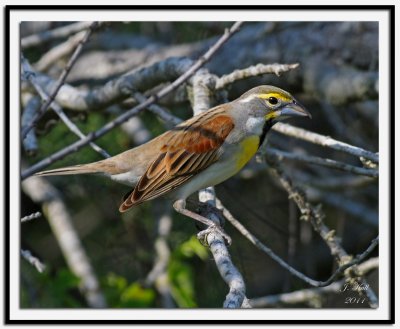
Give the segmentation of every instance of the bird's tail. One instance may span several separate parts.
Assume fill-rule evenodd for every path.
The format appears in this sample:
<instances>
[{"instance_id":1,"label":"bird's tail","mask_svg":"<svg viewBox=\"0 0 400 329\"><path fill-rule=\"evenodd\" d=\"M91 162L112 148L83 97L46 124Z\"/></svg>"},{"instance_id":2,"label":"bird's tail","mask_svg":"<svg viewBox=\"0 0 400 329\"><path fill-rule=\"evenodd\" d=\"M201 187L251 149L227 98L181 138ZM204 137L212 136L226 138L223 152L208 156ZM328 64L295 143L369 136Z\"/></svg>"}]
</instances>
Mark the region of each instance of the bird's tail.
<instances>
[{"instance_id":1,"label":"bird's tail","mask_svg":"<svg viewBox=\"0 0 400 329\"><path fill-rule=\"evenodd\" d=\"M34 176L45 176L66 175L87 174L97 173L102 172L91 163L87 164L70 166L56 169L42 171L34 174L36 175Z\"/></svg>"}]
</instances>

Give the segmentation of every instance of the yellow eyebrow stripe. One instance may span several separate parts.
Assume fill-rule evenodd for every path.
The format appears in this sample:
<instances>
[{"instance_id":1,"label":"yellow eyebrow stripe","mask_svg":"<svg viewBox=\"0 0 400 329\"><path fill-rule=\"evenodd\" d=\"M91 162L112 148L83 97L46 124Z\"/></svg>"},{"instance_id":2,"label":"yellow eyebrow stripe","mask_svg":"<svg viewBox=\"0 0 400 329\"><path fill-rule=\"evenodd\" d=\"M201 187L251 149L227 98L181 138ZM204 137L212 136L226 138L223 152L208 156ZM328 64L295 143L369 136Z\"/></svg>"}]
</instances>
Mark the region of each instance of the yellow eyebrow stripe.
<instances>
[{"instance_id":1,"label":"yellow eyebrow stripe","mask_svg":"<svg viewBox=\"0 0 400 329\"><path fill-rule=\"evenodd\" d=\"M272 92L274 93L259 94L256 96L262 99L268 99L270 97L275 97L284 101L288 101L287 102L291 100L290 98L280 93L278 93Z\"/></svg>"}]
</instances>

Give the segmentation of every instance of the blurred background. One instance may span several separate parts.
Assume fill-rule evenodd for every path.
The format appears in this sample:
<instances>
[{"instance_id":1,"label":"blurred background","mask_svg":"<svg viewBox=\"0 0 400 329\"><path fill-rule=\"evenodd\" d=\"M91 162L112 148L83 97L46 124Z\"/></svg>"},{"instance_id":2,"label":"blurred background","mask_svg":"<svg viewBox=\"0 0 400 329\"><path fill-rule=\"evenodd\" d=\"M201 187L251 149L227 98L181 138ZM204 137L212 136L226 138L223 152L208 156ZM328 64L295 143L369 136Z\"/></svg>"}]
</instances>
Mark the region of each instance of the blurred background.
<instances>
[{"instance_id":1,"label":"blurred background","mask_svg":"<svg viewBox=\"0 0 400 329\"><path fill-rule=\"evenodd\" d=\"M169 203L162 199L143 204L124 214L118 212L120 201L129 188L95 175L49 177L45 178L60 194L96 278L107 307L145 307L150 308L173 307L220 307L229 289L219 275L211 254L195 238L197 229L192 221L174 213ZM238 81L226 88L223 95L214 99L216 105L223 99L233 100L249 89L261 84L272 84L289 91L312 113L312 120L295 119L290 124L378 153L378 22L252 22L246 24L218 52L205 67L218 76L259 63L299 63L300 67L278 77L270 74ZM326 244L307 222L303 221L296 206L265 164L253 159L239 174L216 187L217 195L236 218L276 253L297 269L318 280L326 280L337 266ZM67 83L81 90L94 89L119 76L173 56L196 58L209 48L232 22L133 22L108 24L93 34L67 78ZM346 251L353 255L363 252L378 232L378 179L296 161L284 159L281 164L293 181L305 191L308 199L314 205L321 205L326 225L335 231ZM22 188L21 195L21 217L40 211L44 216L21 224L21 248L29 251L47 266L42 274L21 257L21 308L46 308L91 307L80 289L80 281L65 259L40 203ZM307 284L292 276L266 255L255 248L228 223L225 228L234 241L230 249L234 262L244 277L248 299L310 288ZM154 114L146 111L95 142L113 156L161 134L166 128ZM23 165L27 167L78 140L51 110L47 112L36 128L37 148L31 150L21 149ZM56 80L65 66L74 48L53 57L46 56L65 43L73 42L74 35L21 49L34 69ZM362 167L358 158L271 131L265 145L289 152L319 156ZM134 105L134 100L127 99L96 111L87 112L64 109L68 116L86 134L99 128ZM264 307L369 307L367 303L343 304L346 297L359 296L353 292L322 294L318 297L294 304L278 303ZM183 119L193 116L190 102L178 92L159 102L172 113ZM53 164L48 169L100 160L101 156L87 146ZM21 38L67 25L72 22L21 22ZM167 225L161 249L169 252L162 276L153 277L161 231L163 224ZM21 110L35 93L24 86L21 90ZM378 270L366 276L372 289L378 294Z\"/></svg>"}]
</instances>

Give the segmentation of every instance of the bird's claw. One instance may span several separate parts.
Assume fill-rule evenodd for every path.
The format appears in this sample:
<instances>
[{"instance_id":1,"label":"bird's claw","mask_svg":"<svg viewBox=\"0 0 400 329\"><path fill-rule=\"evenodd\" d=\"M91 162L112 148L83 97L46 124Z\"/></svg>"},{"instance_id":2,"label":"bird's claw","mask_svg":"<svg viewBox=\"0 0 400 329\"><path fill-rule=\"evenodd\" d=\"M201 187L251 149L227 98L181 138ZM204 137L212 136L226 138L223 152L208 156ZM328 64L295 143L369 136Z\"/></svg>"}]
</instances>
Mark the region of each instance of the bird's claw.
<instances>
[{"instance_id":1,"label":"bird's claw","mask_svg":"<svg viewBox=\"0 0 400 329\"><path fill-rule=\"evenodd\" d=\"M202 245L207 247L209 246L207 238L209 234L213 233L219 235L223 238L225 243L229 246L231 245L232 241L231 237L223 230L221 226L215 224L211 226L210 225L207 229L200 231L197 235L198 239Z\"/></svg>"}]
</instances>

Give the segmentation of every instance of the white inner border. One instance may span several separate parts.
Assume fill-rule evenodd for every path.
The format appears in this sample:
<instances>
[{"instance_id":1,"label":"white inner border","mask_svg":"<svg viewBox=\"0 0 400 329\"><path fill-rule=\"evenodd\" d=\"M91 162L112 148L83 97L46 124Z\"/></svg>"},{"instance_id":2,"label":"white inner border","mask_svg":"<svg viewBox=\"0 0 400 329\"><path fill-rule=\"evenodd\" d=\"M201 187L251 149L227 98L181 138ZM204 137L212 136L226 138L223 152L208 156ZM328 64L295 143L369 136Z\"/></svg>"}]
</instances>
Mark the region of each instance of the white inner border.
<instances>
[{"instance_id":1,"label":"white inner border","mask_svg":"<svg viewBox=\"0 0 400 329\"><path fill-rule=\"evenodd\" d=\"M10 200L10 269L10 319L15 320L45 319L64 320L143 320L149 319L192 320L204 319L211 320L287 320L340 320L384 320L389 318L389 273L388 269L389 253L389 218L388 199L389 173L387 169L389 164L388 134L389 128L389 65L388 61L389 43L389 16L387 11L358 10L346 11L337 10L329 11L309 11L273 10L272 14L266 10L226 11L193 11L189 10L147 11L112 10L108 11L95 10L85 11L12 11L10 17L10 64L11 68L10 81L10 109L5 109L10 111ZM121 21L232 21L240 20L257 21L379 21L379 87L380 91L379 106L379 120L380 128L379 135L380 169L379 204L380 244L379 297L380 304L378 310L332 309L268 309L246 310L216 310L212 309L170 310L151 309L143 310L130 309L120 310L80 310L66 309L20 310L19 305L19 259L20 255L19 234L19 193L20 179L17 165L20 161L19 130L19 58L19 21L41 21L43 20L60 21L90 21L94 20Z\"/></svg>"}]
</instances>

